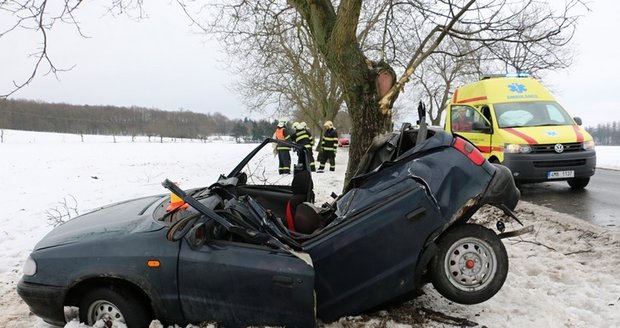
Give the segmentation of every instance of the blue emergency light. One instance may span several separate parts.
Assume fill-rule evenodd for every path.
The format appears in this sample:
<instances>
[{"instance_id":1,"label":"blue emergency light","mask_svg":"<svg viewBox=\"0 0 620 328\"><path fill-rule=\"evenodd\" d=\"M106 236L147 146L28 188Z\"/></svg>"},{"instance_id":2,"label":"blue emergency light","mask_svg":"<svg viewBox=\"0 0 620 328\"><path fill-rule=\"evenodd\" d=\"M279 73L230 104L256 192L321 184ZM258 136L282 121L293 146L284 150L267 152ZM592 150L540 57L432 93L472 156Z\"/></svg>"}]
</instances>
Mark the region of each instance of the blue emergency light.
<instances>
[{"instance_id":1,"label":"blue emergency light","mask_svg":"<svg viewBox=\"0 0 620 328\"><path fill-rule=\"evenodd\" d=\"M526 78L530 77L530 73L519 72L521 73L517 73L493 74L486 74L481 77L481 81L482 80L493 78L505 78L503 77L510 78Z\"/></svg>"},{"instance_id":2,"label":"blue emergency light","mask_svg":"<svg viewBox=\"0 0 620 328\"><path fill-rule=\"evenodd\" d=\"M506 77L513 78L525 78L530 77L530 75L529 73L525 73L522 72L518 73L509 73L505 75Z\"/></svg>"}]
</instances>

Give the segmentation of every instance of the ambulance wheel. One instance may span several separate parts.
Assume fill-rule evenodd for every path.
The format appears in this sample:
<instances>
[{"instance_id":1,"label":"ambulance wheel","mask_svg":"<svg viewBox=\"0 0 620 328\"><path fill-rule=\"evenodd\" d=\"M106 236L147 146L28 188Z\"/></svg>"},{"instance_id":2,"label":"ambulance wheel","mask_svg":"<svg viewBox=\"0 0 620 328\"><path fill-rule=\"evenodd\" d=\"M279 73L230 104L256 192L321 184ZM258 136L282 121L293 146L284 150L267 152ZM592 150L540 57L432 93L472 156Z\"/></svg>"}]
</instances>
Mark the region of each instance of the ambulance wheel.
<instances>
[{"instance_id":1,"label":"ambulance wheel","mask_svg":"<svg viewBox=\"0 0 620 328\"><path fill-rule=\"evenodd\" d=\"M567 182L572 189L583 189L588 185L590 178L572 178L574 179L567 180Z\"/></svg>"},{"instance_id":2,"label":"ambulance wheel","mask_svg":"<svg viewBox=\"0 0 620 328\"><path fill-rule=\"evenodd\" d=\"M509 263L507 252L501 240L492 230L476 224L464 224L452 228L445 232L437 242L438 250L430 265L431 278L434 288L443 296L449 300L462 304L475 304L483 302L494 296L502 287L507 276Z\"/></svg>"}]
</instances>

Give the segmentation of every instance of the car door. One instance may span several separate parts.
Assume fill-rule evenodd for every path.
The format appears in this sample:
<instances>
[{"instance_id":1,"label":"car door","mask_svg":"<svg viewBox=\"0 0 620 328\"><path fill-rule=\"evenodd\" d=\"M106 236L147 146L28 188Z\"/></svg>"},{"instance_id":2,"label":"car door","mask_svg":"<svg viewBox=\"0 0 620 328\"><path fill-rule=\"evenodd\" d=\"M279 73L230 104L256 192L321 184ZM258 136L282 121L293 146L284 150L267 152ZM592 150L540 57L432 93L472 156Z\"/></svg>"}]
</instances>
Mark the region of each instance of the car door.
<instances>
[{"instance_id":1,"label":"car door","mask_svg":"<svg viewBox=\"0 0 620 328\"><path fill-rule=\"evenodd\" d=\"M191 246L184 239L180 251L178 269L178 282L179 296L184 315L189 322L198 322L210 320L219 322L226 326L272 325L276 326L315 327L314 272L313 266L288 252L262 246L219 240L209 242L197 248Z\"/></svg>"},{"instance_id":2,"label":"car door","mask_svg":"<svg viewBox=\"0 0 620 328\"><path fill-rule=\"evenodd\" d=\"M376 187L367 189L355 189L348 192L351 198L338 203L343 207L343 220L335 230L326 232L318 238L304 245L304 249L312 256L316 272L317 308L319 318L329 321L334 320L343 315L357 314L393 298L410 292L415 286L414 273L418 258L429 234L442 224L435 205L430 201L424 187L411 177L398 176L396 172L387 172L382 176L387 177L383 182L367 181L371 185L376 183Z\"/></svg>"}]
</instances>

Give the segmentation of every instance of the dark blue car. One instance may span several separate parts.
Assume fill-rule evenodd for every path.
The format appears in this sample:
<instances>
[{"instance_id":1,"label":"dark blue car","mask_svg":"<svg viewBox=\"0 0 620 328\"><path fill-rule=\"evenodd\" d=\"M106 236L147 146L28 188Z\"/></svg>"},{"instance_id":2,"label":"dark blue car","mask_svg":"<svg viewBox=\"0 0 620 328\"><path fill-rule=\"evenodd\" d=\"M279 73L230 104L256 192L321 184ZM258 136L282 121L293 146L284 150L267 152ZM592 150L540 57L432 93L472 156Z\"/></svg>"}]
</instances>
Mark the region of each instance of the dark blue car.
<instances>
[{"instance_id":1,"label":"dark blue car","mask_svg":"<svg viewBox=\"0 0 620 328\"><path fill-rule=\"evenodd\" d=\"M469 304L483 302L497 293L503 285L508 269L508 257L500 238L527 231L503 232L503 220L511 217L520 196L509 170L490 163L469 143L445 132L404 126L402 130L376 139L363 158L356 175L333 202L318 206L313 204L312 182L307 160L298 165L291 185L280 186L251 184L244 167L264 147L277 140L266 139L234 169L207 188L183 191L167 180L163 184L188 205L182 206L166 195L146 197L104 207L58 226L38 243L27 260L17 291L34 313L50 324L65 325L64 306L78 306L80 321L91 325L100 320L125 322L129 328L146 327L155 318L168 325L215 321L228 327L259 326L315 327L319 318L328 323L342 316L358 314L392 300L415 297L423 284L429 282L445 297L455 302ZM498 206L506 215L498 218L499 233L467 221L484 203ZM303 146L287 143L300 154L305 154Z\"/></svg>"}]
</instances>

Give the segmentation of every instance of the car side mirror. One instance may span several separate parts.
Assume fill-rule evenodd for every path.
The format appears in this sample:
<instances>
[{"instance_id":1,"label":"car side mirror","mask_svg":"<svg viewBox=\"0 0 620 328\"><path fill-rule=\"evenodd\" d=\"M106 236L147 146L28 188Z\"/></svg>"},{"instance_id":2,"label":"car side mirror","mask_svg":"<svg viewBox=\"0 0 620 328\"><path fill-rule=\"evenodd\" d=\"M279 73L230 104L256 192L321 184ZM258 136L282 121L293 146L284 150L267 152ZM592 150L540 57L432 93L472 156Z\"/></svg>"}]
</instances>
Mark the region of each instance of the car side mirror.
<instances>
[{"instance_id":1,"label":"car side mirror","mask_svg":"<svg viewBox=\"0 0 620 328\"><path fill-rule=\"evenodd\" d=\"M576 124L580 126L582 125L582 121L580 117L575 117L573 118L576 123L578 123Z\"/></svg>"}]
</instances>

